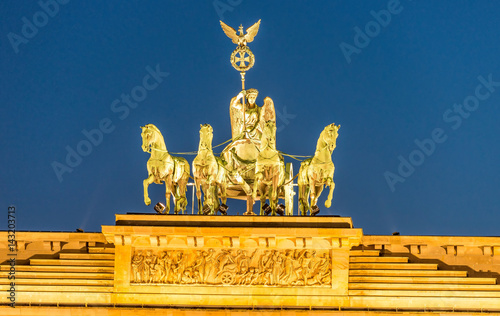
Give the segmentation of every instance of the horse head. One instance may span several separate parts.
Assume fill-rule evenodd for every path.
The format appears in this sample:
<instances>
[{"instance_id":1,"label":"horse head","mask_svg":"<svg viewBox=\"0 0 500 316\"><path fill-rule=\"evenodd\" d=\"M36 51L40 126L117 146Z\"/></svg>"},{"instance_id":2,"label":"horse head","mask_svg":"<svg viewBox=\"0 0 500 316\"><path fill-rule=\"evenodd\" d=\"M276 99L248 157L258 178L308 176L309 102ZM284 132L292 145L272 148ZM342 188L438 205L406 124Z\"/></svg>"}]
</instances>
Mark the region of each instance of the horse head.
<instances>
[{"instance_id":1,"label":"horse head","mask_svg":"<svg viewBox=\"0 0 500 316\"><path fill-rule=\"evenodd\" d=\"M149 148L152 142L152 133L148 126L148 125L144 126L141 126L141 130L142 130L141 134L142 142L142 148L144 152L148 152L149 150Z\"/></svg>"},{"instance_id":2,"label":"horse head","mask_svg":"<svg viewBox=\"0 0 500 316\"><path fill-rule=\"evenodd\" d=\"M150 147L161 139L162 140L161 134L157 127L152 124L148 124L145 126L141 127L142 131L141 136L143 141L142 146L142 148L144 152L149 152Z\"/></svg>"},{"instance_id":3,"label":"horse head","mask_svg":"<svg viewBox=\"0 0 500 316\"><path fill-rule=\"evenodd\" d=\"M340 127L340 125L336 126L334 122L331 124L326 126L322 132L318 140L316 151L320 151L326 148L331 152L329 153L333 152L333 151L336 146L336 140L338 136L338 131Z\"/></svg>"},{"instance_id":4,"label":"horse head","mask_svg":"<svg viewBox=\"0 0 500 316\"><path fill-rule=\"evenodd\" d=\"M200 124L200 140L203 140L205 143L210 144L212 143L213 135L213 128L208 124Z\"/></svg>"},{"instance_id":5,"label":"horse head","mask_svg":"<svg viewBox=\"0 0 500 316\"><path fill-rule=\"evenodd\" d=\"M338 131L340 127L340 125L336 126L335 123L329 124L331 125L326 126L323 132L323 140L329 145L335 144L336 140L338 136Z\"/></svg>"},{"instance_id":6,"label":"horse head","mask_svg":"<svg viewBox=\"0 0 500 316\"><path fill-rule=\"evenodd\" d=\"M213 128L208 124L200 124L200 137L199 150L202 149L206 149L211 150L212 148L213 132Z\"/></svg>"}]
</instances>

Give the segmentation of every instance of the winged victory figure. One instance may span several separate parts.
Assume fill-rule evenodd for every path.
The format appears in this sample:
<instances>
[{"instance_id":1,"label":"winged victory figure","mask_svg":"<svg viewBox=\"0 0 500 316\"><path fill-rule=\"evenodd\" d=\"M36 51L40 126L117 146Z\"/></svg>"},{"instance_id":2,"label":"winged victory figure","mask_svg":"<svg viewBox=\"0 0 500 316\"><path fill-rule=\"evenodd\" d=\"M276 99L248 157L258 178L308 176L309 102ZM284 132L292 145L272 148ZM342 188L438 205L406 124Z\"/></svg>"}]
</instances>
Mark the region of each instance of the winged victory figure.
<instances>
[{"instance_id":1,"label":"winged victory figure","mask_svg":"<svg viewBox=\"0 0 500 316\"><path fill-rule=\"evenodd\" d=\"M261 107L256 104L256 100L258 95L258 90L254 89L251 89L241 92L230 101L230 113L232 133L232 141L243 138L248 138L260 142L264 125L268 121L272 121L276 124L276 117L274 103L270 97L265 97L263 106ZM241 102L244 97L246 100L245 105Z\"/></svg>"},{"instance_id":2,"label":"winged victory figure","mask_svg":"<svg viewBox=\"0 0 500 316\"><path fill-rule=\"evenodd\" d=\"M244 34L242 25L240 25L238 30L239 34L237 34L237 31L233 28L224 23L225 22L220 21L221 26L225 34L231 39L234 44L237 44L242 47L253 41L258 32L261 20L260 20L246 30L246 34Z\"/></svg>"}]
</instances>

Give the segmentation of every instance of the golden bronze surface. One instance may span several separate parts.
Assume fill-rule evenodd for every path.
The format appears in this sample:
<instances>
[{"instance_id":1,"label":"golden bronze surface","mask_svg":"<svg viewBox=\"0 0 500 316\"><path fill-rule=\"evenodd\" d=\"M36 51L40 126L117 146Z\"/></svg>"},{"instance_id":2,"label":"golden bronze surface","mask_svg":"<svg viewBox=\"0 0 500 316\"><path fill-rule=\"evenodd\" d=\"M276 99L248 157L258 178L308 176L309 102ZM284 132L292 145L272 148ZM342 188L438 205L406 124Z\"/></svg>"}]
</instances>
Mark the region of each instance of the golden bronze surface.
<instances>
[{"instance_id":1,"label":"golden bronze surface","mask_svg":"<svg viewBox=\"0 0 500 316\"><path fill-rule=\"evenodd\" d=\"M202 210L206 207L209 211L204 215L215 215L219 206L219 201L218 196L220 196L223 204L226 204L226 195L227 179L226 170L224 166L225 162L220 158L215 156L212 150L213 128L208 124L200 125L200 141L197 155L193 161L192 166L198 204L198 214L203 214ZM204 195L204 201L202 204L202 191Z\"/></svg>"},{"instance_id":2,"label":"golden bronze surface","mask_svg":"<svg viewBox=\"0 0 500 316\"><path fill-rule=\"evenodd\" d=\"M253 41L258 32L261 20L260 20L246 30L246 35L243 31L243 27L241 24L238 30L239 34L237 34L236 30L228 25L221 21L220 22L222 28L225 34L231 39L234 44L238 44L240 46L245 46L249 43Z\"/></svg>"},{"instance_id":3,"label":"golden bronze surface","mask_svg":"<svg viewBox=\"0 0 500 316\"><path fill-rule=\"evenodd\" d=\"M242 191L245 193L247 201L247 208L246 215L254 215L252 209L256 195L254 191L258 188L255 184L256 163L260 153L262 136L266 122L273 124L275 131L276 117L274 103L271 98L267 97L264 100L264 105L260 108L256 103L258 92L256 89L242 90L238 95L231 100L230 107L230 113L232 133L232 142L221 152L221 158L228 163L226 166L229 172L230 182L233 190L228 190L228 197L232 197L241 196ZM273 144L275 151L275 134ZM284 172L282 172L280 177L284 177ZM282 180L277 186L283 184ZM252 191L252 184L254 187Z\"/></svg>"},{"instance_id":4,"label":"golden bronze surface","mask_svg":"<svg viewBox=\"0 0 500 316\"><path fill-rule=\"evenodd\" d=\"M271 215L276 215L276 210L278 202L279 193L279 189L282 189L285 178L285 165L283 157L276 149L276 126L274 121L268 120L264 126L259 153L257 157L253 193L253 199L257 199L257 193L260 193L260 198L261 204L260 211L260 215L264 215L264 211L263 206L267 197L269 199L271 211Z\"/></svg>"},{"instance_id":5,"label":"golden bronze surface","mask_svg":"<svg viewBox=\"0 0 500 316\"><path fill-rule=\"evenodd\" d=\"M298 181L299 189L299 208L301 215L305 215L309 209L310 214L314 215L312 210L316 208L318 199L322 192L324 184L330 188L327 200L325 202L325 207L330 208L335 184L333 181L334 167L331 156L336 146L336 140L338 136L338 132L340 125L336 126L334 123L325 127L318 140L314 157L304 160L301 164L299 171ZM310 196L310 205L309 203Z\"/></svg>"},{"instance_id":6,"label":"golden bronze surface","mask_svg":"<svg viewBox=\"0 0 500 316\"><path fill-rule=\"evenodd\" d=\"M245 72L254 66L255 58L247 44L253 41L258 32L260 24L260 20L243 32L243 25L237 31L220 21L223 31L237 46L231 56L231 65L240 72L242 83L242 90L230 100L231 141L222 151L219 158L215 156L212 149L213 129L209 124L201 125L200 132L200 141L197 155L192 163L193 175L198 205L198 214L215 215L219 211L226 215L226 198L243 199L247 201L245 215L256 215L253 211L254 201L259 197L261 202L260 215L279 214L293 215L293 198L295 194L293 187L293 170L291 162L285 165L282 154L276 147L276 113L273 100L269 97L264 98L263 106L257 106L258 89L245 89ZM148 165L148 177L144 182L144 198L147 205L151 202L148 196L147 189L149 184L166 182L166 202L165 213L170 212L169 197L173 192L175 204L175 213L185 210L187 203L185 195L186 186L189 175L189 166L184 158L173 157L168 154L161 133L154 125L150 124L143 128L143 150L152 153ZM338 127L333 124L325 128L320 137L315 156L302 162L299 174L299 196L301 214L306 216L307 210L314 216L320 211L316 204L324 185L330 186L330 191L325 206L330 207L334 188L333 177L334 166L331 157L337 135ZM278 204L279 198L285 199L285 206ZM270 206L264 206L268 198ZM157 212L161 212L161 208L157 207ZM309 206L309 196L312 202Z\"/></svg>"},{"instance_id":7,"label":"golden bronze surface","mask_svg":"<svg viewBox=\"0 0 500 316\"><path fill-rule=\"evenodd\" d=\"M144 191L144 201L146 205L150 205L151 201L148 195L148 186L153 182L158 184L165 183L166 189L166 202L165 213L168 214L170 209L170 195L173 194L174 201L175 205L174 210L175 214L185 211L187 205L186 192L186 186L189 178L190 172L189 164L185 158L171 156L168 152L162 135L158 128L152 124L141 127L142 131L141 136L143 141L142 146L143 151L151 154L147 163L148 177L143 181Z\"/></svg>"},{"instance_id":8,"label":"golden bronze surface","mask_svg":"<svg viewBox=\"0 0 500 316\"><path fill-rule=\"evenodd\" d=\"M224 32L228 37L232 39L233 43L238 44L237 48L233 52L230 58L230 61L233 67L240 72L242 85L242 90L245 90L245 72L252 68L255 62L255 56L246 44L253 41L258 32L261 20L250 27L246 30L247 34L243 34L243 27L244 26L240 25L239 30L239 34L231 27L220 21L221 26Z\"/></svg>"}]
</instances>

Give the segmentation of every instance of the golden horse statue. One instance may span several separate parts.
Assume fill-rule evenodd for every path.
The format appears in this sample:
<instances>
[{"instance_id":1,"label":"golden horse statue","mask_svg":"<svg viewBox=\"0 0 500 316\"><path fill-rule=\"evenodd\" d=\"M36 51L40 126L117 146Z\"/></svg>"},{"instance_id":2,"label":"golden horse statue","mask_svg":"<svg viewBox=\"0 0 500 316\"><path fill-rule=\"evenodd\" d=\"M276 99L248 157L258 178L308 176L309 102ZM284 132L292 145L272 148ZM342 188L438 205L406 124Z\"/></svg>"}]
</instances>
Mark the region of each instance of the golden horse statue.
<instances>
[{"instance_id":1,"label":"golden horse statue","mask_svg":"<svg viewBox=\"0 0 500 316\"><path fill-rule=\"evenodd\" d=\"M262 134L260 149L256 161L255 177L253 191L253 199L256 200L258 191L259 191L261 204L260 209L260 215L264 215L265 211L263 207L267 197L268 198L272 215L276 215L276 211L279 197L279 191L284 182L285 176L285 165L283 157L276 149L276 125L274 121L270 120L265 123Z\"/></svg>"},{"instance_id":2,"label":"golden horse statue","mask_svg":"<svg viewBox=\"0 0 500 316\"><path fill-rule=\"evenodd\" d=\"M190 173L189 164L185 158L171 156L168 152L162 135L158 128L153 124L149 124L141 128L142 130L141 136L143 141L142 148L144 152L149 152L151 155L147 163L148 178L143 181L144 191L144 201L146 205L150 205L151 201L148 195L148 186L153 182L158 184L165 183L166 189L166 205L164 213L168 214L170 209L170 195L173 194L174 206L174 211L177 215L181 210L183 214L187 205L186 192L186 188Z\"/></svg>"},{"instance_id":3,"label":"golden horse statue","mask_svg":"<svg viewBox=\"0 0 500 316\"><path fill-rule=\"evenodd\" d=\"M298 177L299 195L299 209L302 215L306 216L309 209L310 215L315 215L320 212L317 203L318 199L321 194L324 185L329 186L330 188L327 200L325 202L325 207L330 208L335 185L333 181L334 167L331 156L336 146L336 140L338 136L338 132L340 125L336 126L334 123L325 127L318 140L314 157L304 160L301 164ZM309 197L311 202L309 205Z\"/></svg>"},{"instance_id":4,"label":"golden horse statue","mask_svg":"<svg viewBox=\"0 0 500 316\"><path fill-rule=\"evenodd\" d=\"M214 156L212 149L213 129L209 124L200 125L200 140L197 157L193 160L192 167L198 202L198 214L215 215L219 209L219 203L218 196L221 195L222 204L226 204L226 186L227 188L226 172L223 161L218 157ZM202 206L202 193L204 193L204 200ZM225 210L220 211L225 215Z\"/></svg>"}]
</instances>

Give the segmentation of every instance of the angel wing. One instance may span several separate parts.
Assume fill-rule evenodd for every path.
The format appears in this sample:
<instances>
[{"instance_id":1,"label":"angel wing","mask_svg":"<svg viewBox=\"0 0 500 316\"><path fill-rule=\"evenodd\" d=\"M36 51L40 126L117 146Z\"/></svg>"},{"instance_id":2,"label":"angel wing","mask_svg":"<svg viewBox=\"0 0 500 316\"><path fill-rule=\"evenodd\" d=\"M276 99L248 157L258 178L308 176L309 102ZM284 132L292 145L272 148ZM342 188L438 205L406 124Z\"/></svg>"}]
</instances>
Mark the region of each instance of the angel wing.
<instances>
[{"instance_id":1,"label":"angel wing","mask_svg":"<svg viewBox=\"0 0 500 316\"><path fill-rule=\"evenodd\" d=\"M262 106L261 113L260 121L265 123L266 122L272 120L275 124L276 122L276 117L274 104L273 100L269 97L264 98L264 105Z\"/></svg>"},{"instance_id":2,"label":"angel wing","mask_svg":"<svg viewBox=\"0 0 500 316\"><path fill-rule=\"evenodd\" d=\"M273 100L269 97L264 98L264 104L261 109L259 123L261 128L259 129L262 131L264 130L264 126L267 121L273 121L276 125L276 117L274 104Z\"/></svg>"},{"instance_id":3,"label":"angel wing","mask_svg":"<svg viewBox=\"0 0 500 316\"><path fill-rule=\"evenodd\" d=\"M246 30L247 34L245 36L246 42L249 43L253 41L258 32L260 25L261 20L260 20Z\"/></svg>"},{"instance_id":4,"label":"angel wing","mask_svg":"<svg viewBox=\"0 0 500 316\"><path fill-rule=\"evenodd\" d=\"M238 41L239 37L237 34L236 30L233 28L224 23L225 22L220 21L220 24L225 34L231 39L234 44L238 44ZM249 28L249 29L253 27L253 26ZM257 30L258 32L258 28L257 26ZM253 41L253 36L252 39Z\"/></svg>"},{"instance_id":5,"label":"angel wing","mask_svg":"<svg viewBox=\"0 0 500 316\"><path fill-rule=\"evenodd\" d=\"M239 136L243 133L244 125L244 117L241 106L241 103L237 102L235 102L236 98L235 96L231 101L230 106L230 117L231 123L232 139L233 141Z\"/></svg>"}]
</instances>

